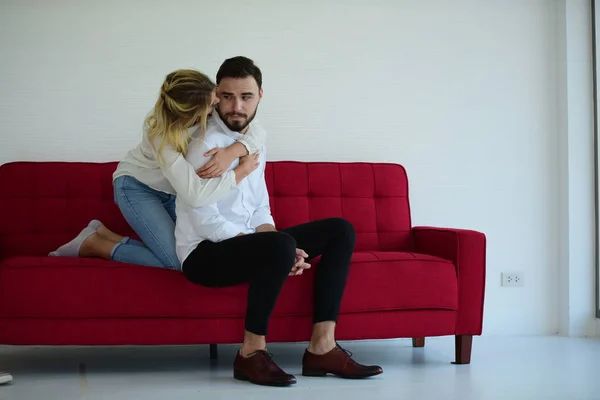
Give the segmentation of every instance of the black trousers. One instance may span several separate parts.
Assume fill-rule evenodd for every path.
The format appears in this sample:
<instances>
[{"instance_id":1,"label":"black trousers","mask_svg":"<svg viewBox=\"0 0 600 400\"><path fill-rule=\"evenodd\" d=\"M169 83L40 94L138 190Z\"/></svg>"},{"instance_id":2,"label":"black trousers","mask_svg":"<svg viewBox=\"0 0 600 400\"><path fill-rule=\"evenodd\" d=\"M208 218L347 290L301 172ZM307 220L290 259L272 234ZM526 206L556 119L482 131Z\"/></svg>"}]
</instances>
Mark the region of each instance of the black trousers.
<instances>
[{"instance_id":1,"label":"black trousers","mask_svg":"<svg viewBox=\"0 0 600 400\"><path fill-rule=\"evenodd\" d=\"M276 232L258 233L236 237L218 243L204 241L187 257L182 266L182 270L187 279L197 284L209 287L225 287L250 282L247 302L246 323L246 330L258 335L266 335L269 320L281 290L295 262L296 248L304 250L310 258L322 255L320 263L315 269L313 322L317 323L327 321L337 322L340 306L348 275L350 262L355 243L355 230L348 221L338 218L332 218L315 221Z\"/></svg>"}]
</instances>

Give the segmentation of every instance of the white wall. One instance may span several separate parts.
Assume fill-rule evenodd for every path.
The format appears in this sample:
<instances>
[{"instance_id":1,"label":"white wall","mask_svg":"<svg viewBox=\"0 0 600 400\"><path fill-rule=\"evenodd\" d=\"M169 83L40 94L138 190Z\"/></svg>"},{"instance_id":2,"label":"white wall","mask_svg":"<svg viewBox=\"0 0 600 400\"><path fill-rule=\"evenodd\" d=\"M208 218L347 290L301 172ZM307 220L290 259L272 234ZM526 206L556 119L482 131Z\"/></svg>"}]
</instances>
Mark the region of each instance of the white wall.
<instances>
[{"instance_id":1,"label":"white wall","mask_svg":"<svg viewBox=\"0 0 600 400\"><path fill-rule=\"evenodd\" d=\"M559 333L569 336L594 336L595 293L594 288L595 279L594 250L595 239L594 224L594 159L593 136L593 91L591 9L589 0L560 0L558 10L559 22L559 163L561 172L559 182L560 215L559 236L559 270L560 318Z\"/></svg>"},{"instance_id":2,"label":"white wall","mask_svg":"<svg viewBox=\"0 0 600 400\"><path fill-rule=\"evenodd\" d=\"M477 229L488 234L488 278L484 330L486 334L555 334L559 328L559 178L559 127L560 92L558 1L537 0L373 1L308 1L302 5L273 0L201 2L197 1L104 1L100 2L5 0L0 5L0 163L16 160L73 160L102 161L117 160L138 141L142 118L153 103L163 76L175 68L195 67L213 75L226 57L244 54L254 59L264 72L265 97L260 109L260 119L269 131L269 159L278 160L390 161L403 164L409 172L414 223ZM500 288L500 271L523 271L526 285L517 289Z\"/></svg>"}]
</instances>

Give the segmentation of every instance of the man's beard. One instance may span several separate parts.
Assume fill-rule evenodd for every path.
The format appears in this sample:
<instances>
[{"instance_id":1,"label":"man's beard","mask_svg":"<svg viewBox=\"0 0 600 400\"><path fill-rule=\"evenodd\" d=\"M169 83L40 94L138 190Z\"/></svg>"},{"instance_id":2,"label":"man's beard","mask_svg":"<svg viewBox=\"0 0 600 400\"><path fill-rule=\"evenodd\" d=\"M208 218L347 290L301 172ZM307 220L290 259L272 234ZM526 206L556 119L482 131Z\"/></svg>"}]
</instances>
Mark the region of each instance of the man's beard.
<instances>
[{"instance_id":1,"label":"man's beard","mask_svg":"<svg viewBox=\"0 0 600 400\"><path fill-rule=\"evenodd\" d=\"M254 111L253 114L248 118L246 114L234 112L228 113L224 115L217 105L215 109L223 122L231 131L240 132L244 130L253 120L255 118L258 106ZM236 115L245 118L244 120L237 120L232 123L228 122L227 118L231 116L235 116Z\"/></svg>"}]
</instances>

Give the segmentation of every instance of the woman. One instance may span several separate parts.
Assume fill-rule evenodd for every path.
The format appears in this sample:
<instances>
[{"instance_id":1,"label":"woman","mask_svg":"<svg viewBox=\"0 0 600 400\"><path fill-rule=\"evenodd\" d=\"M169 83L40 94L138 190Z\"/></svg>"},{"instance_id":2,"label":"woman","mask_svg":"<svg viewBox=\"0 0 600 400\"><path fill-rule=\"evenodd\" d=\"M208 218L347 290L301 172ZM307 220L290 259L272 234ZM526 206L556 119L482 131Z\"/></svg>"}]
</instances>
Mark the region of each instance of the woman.
<instances>
[{"instance_id":1,"label":"woman","mask_svg":"<svg viewBox=\"0 0 600 400\"><path fill-rule=\"evenodd\" d=\"M183 69L171 73L166 77L155 105L145 120L142 141L119 164L113 176L114 194L115 201L126 220L142 241L138 241L117 235L103 226L101 222L94 220L73 240L50 253L50 256L93 257L141 265L180 269L180 263L176 255L174 234L175 224L175 196L193 208L213 203L224 197L258 166L256 152L264 142L266 134L256 123L241 140L224 149L216 149L206 154L213 156L212 160L197 172L185 159L189 141L193 138L202 138L205 133L207 121L214 107L219 101L216 95L216 86L206 75L194 70ZM232 162L241 156L240 165L233 170L227 171Z\"/></svg>"}]
</instances>

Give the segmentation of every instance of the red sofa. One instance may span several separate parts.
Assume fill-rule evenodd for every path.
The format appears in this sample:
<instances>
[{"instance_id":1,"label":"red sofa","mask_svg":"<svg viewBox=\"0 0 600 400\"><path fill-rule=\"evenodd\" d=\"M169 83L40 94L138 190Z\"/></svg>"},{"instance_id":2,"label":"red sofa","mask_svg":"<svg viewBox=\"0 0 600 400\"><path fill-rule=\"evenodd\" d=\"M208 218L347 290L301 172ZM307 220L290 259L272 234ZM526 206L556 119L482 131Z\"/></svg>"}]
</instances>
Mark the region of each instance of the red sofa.
<instances>
[{"instance_id":1,"label":"red sofa","mask_svg":"<svg viewBox=\"0 0 600 400\"><path fill-rule=\"evenodd\" d=\"M187 282L180 272L93 259L47 257L48 252L72 238L93 218L99 219L116 232L134 236L113 201L112 175L117 163L13 162L0 167L0 345L145 345L238 343L242 341L247 285L221 289L204 288ZM422 347L426 336L456 335L456 363L469 363L473 336L482 332L486 255L486 240L483 233L467 230L411 226L407 176L402 166L392 164L269 162L266 173L275 222L281 228L320 218L340 216L350 220L357 232L357 242L337 329L337 340L413 338L413 345ZM290 277L283 290L271 320L268 341L273 342L308 341L311 332L312 274L310 270L300 277Z\"/></svg>"}]
</instances>

